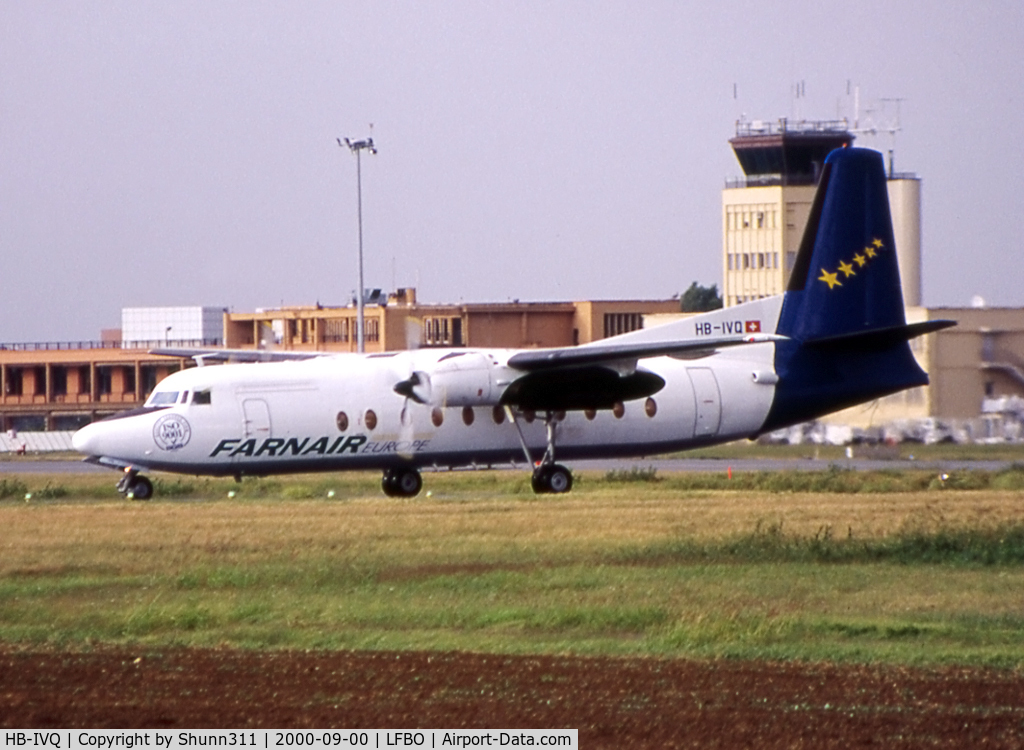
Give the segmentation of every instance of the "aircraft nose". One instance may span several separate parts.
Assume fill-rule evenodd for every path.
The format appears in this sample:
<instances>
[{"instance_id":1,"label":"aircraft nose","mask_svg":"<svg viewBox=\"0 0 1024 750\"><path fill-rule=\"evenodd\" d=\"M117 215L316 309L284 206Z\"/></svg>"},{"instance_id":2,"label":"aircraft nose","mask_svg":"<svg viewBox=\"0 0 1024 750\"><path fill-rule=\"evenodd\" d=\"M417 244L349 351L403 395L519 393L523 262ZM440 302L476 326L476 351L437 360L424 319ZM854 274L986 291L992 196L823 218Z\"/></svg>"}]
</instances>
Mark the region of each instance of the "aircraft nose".
<instances>
[{"instance_id":1,"label":"aircraft nose","mask_svg":"<svg viewBox=\"0 0 1024 750\"><path fill-rule=\"evenodd\" d=\"M97 442L98 434L98 430L95 424L90 424L76 431L72 437L72 445L75 450L86 455L98 455L98 450Z\"/></svg>"}]
</instances>

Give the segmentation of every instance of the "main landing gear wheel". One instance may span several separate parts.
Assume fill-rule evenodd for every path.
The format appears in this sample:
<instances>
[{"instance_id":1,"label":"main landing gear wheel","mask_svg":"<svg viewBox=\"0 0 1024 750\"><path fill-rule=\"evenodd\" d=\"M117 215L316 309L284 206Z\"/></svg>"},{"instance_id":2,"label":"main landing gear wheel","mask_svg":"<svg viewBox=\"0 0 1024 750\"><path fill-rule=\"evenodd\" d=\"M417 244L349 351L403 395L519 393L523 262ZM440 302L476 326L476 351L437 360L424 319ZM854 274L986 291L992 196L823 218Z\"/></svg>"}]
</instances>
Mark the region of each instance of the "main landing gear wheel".
<instances>
[{"instance_id":1,"label":"main landing gear wheel","mask_svg":"<svg viewBox=\"0 0 1024 750\"><path fill-rule=\"evenodd\" d=\"M420 473L415 469L407 468L389 469L385 471L382 480L382 488L385 494L390 497L412 497L418 494L422 487L422 479Z\"/></svg>"},{"instance_id":2,"label":"main landing gear wheel","mask_svg":"<svg viewBox=\"0 0 1024 750\"><path fill-rule=\"evenodd\" d=\"M534 470L531 482L534 492L540 494L559 494L568 492L572 489L573 479L572 474L566 467L556 464L543 464Z\"/></svg>"},{"instance_id":3,"label":"main landing gear wheel","mask_svg":"<svg viewBox=\"0 0 1024 750\"><path fill-rule=\"evenodd\" d=\"M148 500L152 498L154 492L152 483L147 477L139 475L134 471L127 471L117 485L118 492L127 498L137 500Z\"/></svg>"}]
</instances>

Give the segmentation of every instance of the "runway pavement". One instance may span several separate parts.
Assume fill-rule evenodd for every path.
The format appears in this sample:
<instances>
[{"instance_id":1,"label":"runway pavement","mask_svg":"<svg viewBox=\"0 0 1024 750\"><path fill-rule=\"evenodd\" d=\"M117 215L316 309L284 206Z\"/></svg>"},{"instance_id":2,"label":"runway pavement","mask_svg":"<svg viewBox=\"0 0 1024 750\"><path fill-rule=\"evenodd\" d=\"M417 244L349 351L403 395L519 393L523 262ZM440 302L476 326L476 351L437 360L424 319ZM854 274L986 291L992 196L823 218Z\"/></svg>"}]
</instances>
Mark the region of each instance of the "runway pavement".
<instances>
[{"instance_id":1,"label":"runway pavement","mask_svg":"<svg viewBox=\"0 0 1024 750\"><path fill-rule=\"evenodd\" d=\"M594 471L629 470L634 467L640 468L655 467L660 474L679 472L726 472L731 468L733 472L752 472L794 470L803 471L824 471L833 466L861 471L884 470L931 470L943 472L969 469L995 471L1008 467L1013 462L1005 460L889 460L867 459L760 458L729 459L715 458L681 459L638 458L567 461L569 468L576 471ZM0 461L0 474L57 474L116 473L111 469L73 460L20 459ZM493 468L512 468L509 464ZM521 464L515 468L525 470Z\"/></svg>"}]
</instances>

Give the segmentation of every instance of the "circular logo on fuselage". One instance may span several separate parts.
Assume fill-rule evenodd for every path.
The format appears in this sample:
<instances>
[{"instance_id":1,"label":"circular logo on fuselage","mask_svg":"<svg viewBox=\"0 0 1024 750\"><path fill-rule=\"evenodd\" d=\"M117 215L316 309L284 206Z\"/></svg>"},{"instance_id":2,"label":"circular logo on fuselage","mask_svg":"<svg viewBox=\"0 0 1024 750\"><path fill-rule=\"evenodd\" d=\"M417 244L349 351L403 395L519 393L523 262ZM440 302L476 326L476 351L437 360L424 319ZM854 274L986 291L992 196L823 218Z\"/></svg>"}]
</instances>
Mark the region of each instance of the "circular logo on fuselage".
<instances>
[{"instance_id":1,"label":"circular logo on fuselage","mask_svg":"<svg viewBox=\"0 0 1024 750\"><path fill-rule=\"evenodd\" d=\"M163 450L172 451L182 448L189 442L191 435L191 427L185 418L176 414L170 414L159 418L156 422L153 429L153 437L157 446Z\"/></svg>"}]
</instances>

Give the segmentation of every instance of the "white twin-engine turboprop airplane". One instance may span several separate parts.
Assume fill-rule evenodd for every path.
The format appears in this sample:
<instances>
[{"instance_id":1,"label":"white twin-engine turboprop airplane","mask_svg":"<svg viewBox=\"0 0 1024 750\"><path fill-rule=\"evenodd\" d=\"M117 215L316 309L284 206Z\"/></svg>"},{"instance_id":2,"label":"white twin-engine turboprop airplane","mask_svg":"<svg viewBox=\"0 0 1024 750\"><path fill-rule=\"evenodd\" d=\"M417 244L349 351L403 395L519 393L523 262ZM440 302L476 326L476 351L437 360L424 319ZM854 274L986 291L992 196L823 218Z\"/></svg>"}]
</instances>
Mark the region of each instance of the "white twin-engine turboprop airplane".
<instances>
[{"instance_id":1,"label":"white twin-engine turboprop airplane","mask_svg":"<svg viewBox=\"0 0 1024 750\"><path fill-rule=\"evenodd\" d=\"M74 435L74 446L91 461L124 471L118 489L141 500L154 491L143 471L235 476L357 469L382 469L385 494L411 497L421 490L420 468L479 466L523 460L533 469L533 488L537 493L570 491L573 475L557 459L644 456L746 438L928 382L910 352L909 339L953 324L950 320L908 325L905 320L881 154L866 149L839 149L828 157L786 293L577 347L533 350L431 349L365 355L286 352L163 349L157 353L230 363L182 370L161 381L144 406L86 426Z\"/></svg>"}]
</instances>

